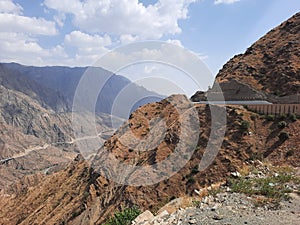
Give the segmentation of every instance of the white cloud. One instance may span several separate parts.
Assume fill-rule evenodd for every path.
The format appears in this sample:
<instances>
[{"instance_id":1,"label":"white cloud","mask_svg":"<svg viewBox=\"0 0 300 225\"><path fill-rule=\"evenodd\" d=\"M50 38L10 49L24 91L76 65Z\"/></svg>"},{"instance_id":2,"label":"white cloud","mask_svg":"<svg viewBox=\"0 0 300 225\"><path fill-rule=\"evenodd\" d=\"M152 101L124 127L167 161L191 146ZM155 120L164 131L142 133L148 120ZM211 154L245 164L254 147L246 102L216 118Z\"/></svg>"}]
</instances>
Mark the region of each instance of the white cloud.
<instances>
[{"instance_id":1,"label":"white cloud","mask_svg":"<svg viewBox=\"0 0 300 225\"><path fill-rule=\"evenodd\" d=\"M184 47L183 46L180 40L174 39L169 39L165 42L172 44L174 44L180 47Z\"/></svg>"},{"instance_id":2,"label":"white cloud","mask_svg":"<svg viewBox=\"0 0 300 225\"><path fill-rule=\"evenodd\" d=\"M97 58L108 51L107 46L111 45L112 43L111 39L106 33L104 36L87 34L80 31L74 31L69 34L65 36L65 40L64 41L66 45L72 46L76 47L78 51L77 53L77 57L84 57L82 56Z\"/></svg>"},{"instance_id":3,"label":"white cloud","mask_svg":"<svg viewBox=\"0 0 300 225\"><path fill-rule=\"evenodd\" d=\"M6 13L21 14L23 10L23 8L18 4L13 3L13 1L11 0L1 0L0 3L0 13Z\"/></svg>"},{"instance_id":4,"label":"white cloud","mask_svg":"<svg viewBox=\"0 0 300 225\"><path fill-rule=\"evenodd\" d=\"M123 43L123 45L131 43L139 40L139 37L138 36L134 36L129 34L124 34L120 36L120 41L122 45Z\"/></svg>"},{"instance_id":5,"label":"white cloud","mask_svg":"<svg viewBox=\"0 0 300 225\"><path fill-rule=\"evenodd\" d=\"M30 17L22 15L23 8L20 5L16 4L11 0L1 0L0 5L0 62L9 62L13 61L29 65L43 65L52 63L56 64L67 58L67 55L62 46L58 45L51 48L44 48L39 44L38 35L45 35L50 36L58 34L56 29L55 22L46 20L43 18Z\"/></svg>"},{"instance_id":6,"label":"white cloud","mask_svg":"<svg viewBox=\"0 0 300 225\"><path fill-rule=\"evenodd\" d=\"M0 40L1 44L0 49L0 61L5 62L13 62L11 61L17 62L28 65L54 65L59 64L64 60L68 58L62 46L59 45L49 49L45 49L40 46L36 40L24 34L20 33L14 33L0 32Z\"/></svg>"},{"instance_id":7,"label":"white cloud","mask_svg":"<svg viewBox=\"0 0 300 225\"><path fill-rule=\"evenodd\" d=\"M178 20L188 18L188 6L197 0L179 0L175 1L171 0L159 0L156 4L145 6L137 0L107 0L103 1L89 0L84 1L76 0L45 0L44 4L49 8L57 10L60 13L68 13L74 15L74 25L80 29L89 32L106 32L115 35L131 35L131 37L136 37L138 36L143 39L158 39L167 34L173 34L180 33L181 30L178 24ZM123 36L123 42L130 41L130 36Z\"/></svg>"},{"instance_id":8,"label":"white cloud","mask_svg":"<svg viewBox=\"0 0 300 225\"><path fill-rule=\"evenodd\" d=\"M38 39L23 33L9 32L0 32L0 62L16 62L27 65L33 65L40 66L53 65L76 66L84 66L91 65L98 60L100 56L108 51L107 45L111 45L111 40L109 36L105 35L102 37L98 35L91 35L83 33L79 31L74 31L65 36L64 44L55 46L51 48L44 48L39 44ZM76 52L74 56L68 55L66 52L69 46L76 47Z\"/></svg>"},{"instance_id":9,"label":"white cloud","mask_svg":"<svg viewBox=\"0 0 300 225\"><path fill-rule=\"evenodd\" d=\"M65 36L65 42L68 44L81 48L91 48L95 47L95 48L104 46L108 46L112 44L111 39L106 33L103 37L98 35L91 35L84 33L80 31L74 31L69 34Z\"/></svg>"},{"instance_id":10,"label":"white cloud","mask_svg":"<svg viewBox=\"0 0 300 225\"><path fill-rule=\"evenodd\" d=\"M54 22L48 21L42 18L28 17L23 16L19 15L4 13L0 13L0 32L14 32L31 34L46 35L56 35L57 33L56 27Z\"/></svg>"},{"instance_id":11,"label":"white cloud","mask_svg":"<svg viewBox=\"0 0 300 225\"><path fill-rule=\"evenodd\" d=\"M215 0L214 3L214 4L218 5L216 4L230 4L241 1L239 0Z\"/></svg>"}]
</instances>

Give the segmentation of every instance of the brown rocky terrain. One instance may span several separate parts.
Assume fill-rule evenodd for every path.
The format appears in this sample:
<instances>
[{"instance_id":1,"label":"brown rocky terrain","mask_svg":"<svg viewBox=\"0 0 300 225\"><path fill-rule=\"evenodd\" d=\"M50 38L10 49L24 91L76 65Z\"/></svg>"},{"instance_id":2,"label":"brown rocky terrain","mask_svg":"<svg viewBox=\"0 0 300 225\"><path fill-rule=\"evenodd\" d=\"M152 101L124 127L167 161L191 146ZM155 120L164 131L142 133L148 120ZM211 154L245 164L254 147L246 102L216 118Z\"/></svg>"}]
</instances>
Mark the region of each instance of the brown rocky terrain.
<instances>
[{"instance_id":1,"label":"brown rocky terrain","mask_svg":"<svg viewBox=\"0 0 300 225\"><path fill-rule=\"evenodd\" d=\"M33 92L29 89L25 89L30 87L30 80L25 82L23 78L10 83L9 74L7 74L8 77L4 76L5 80L0 87L1 98L0 105L0 190L17 181L26 175L38 172L42 172L47 173L56 167L58 168L74 159L79 152L75 144L76 141L73 132L71 120L72 116L71 113L57 113L49 107L43 107L38 99L32 98ZM110 129L104 124L108 125L109 117L103 114L96 118L98 131ZM22 85L22 82L28 83L28 87L25 85L22 90L18 91L18 87ZM100 136L100 140L102 144L107 137ZM86 131L82 131L82 136L85 136ZM83 119L88 120L86 115ZM13 80L15 77L11 77Z\"/></svg>"},{"instance_id":2,"label":"brown rocky terrain","mask_svg":"<svg viewBox=\"0 0 300 225\"><path fill-rule=\"evenodd\" d=\"M300 44L299 40L300 32L300 13L297 13L296 15L272 30L250 47L244 54L238 55L225 64L218 74L216 80L221 83L230 79L235 79L248 85L257 90L262 91L268 94L272 94L280 96L293 95L298 94L300 89Z\"/></svg>"},{"instance_id":3,"label":"brown rocky terrain","mask_svg":"<svg viewBox=\"0 0 300 225\"><path fill-rule=\"evenodd\" d=\"M46 178L40 177L37 184L30 186L24 181L16 190L20 190L20 186L22 191L12 191L1 196L1 201L0 221L5 224L14 224L18 223L29 224L34 221L40 221L39 224L60 224L64 221L70 224L101 224L111 214L122 207L136 205L143 209L148 209L155 213L162 206L174 198L185 196L194 195L195 191L215 183L224 182L231 174L244 166L246 162L255 159L263 159L278 165L289 164L295 167L299 166L299 153L296 146L299 146L299 120L293 122L288 118L284 119L288 125L284 128L278 128L279 119L270 122L264 117L248 111L243 108L227 107L227 114L228 119L225 137L221 148L214 162L205 171L199 171L198 165L206 147L210 131L210 108L202 105L196 106L189 104L187 99L183 96L171 96L172 102L176 98L179 103L185 103L184 107L196 108L201 122L199 143L190 161L177 173L173 175L168 179L153 185L136 187L117 184L103 177L104 170L97 167L100 159L96 158L93 170L84 161L78 160L70 165L67 169L53 174ZM180 130L178 115L171 104L166 99L161 102L145 105L134 112L128 122L133 133L140 137L145 137L149 131L149 121L154 115L166 118L167 130L163 140L154 150L138 155L122 144L122 136L127 134L121 129L110 138L99 152L98 157L104 152L109 151L121 161L146 166L159 162L174 152L174 147L178 141ZM289 133L289 138L285 140L280 140L277 135L284 130ZM243 121L248 121L250 126L246 130L242 127ZM17 207L18 210L11 210Z\"/></svg>"},{"instance_id":4,"label":"brown rocky terrain","mask_svg":"<svg viewBox=\"0 0 300 225\"><path fill-rule=\"evenodd\" d=\"M299 96L300 84L300 44L299 40L300 34L300 13L298 13L291 18L269 32L250 47L247 50L244 54L240 54L235 56L224 65L217 75L216 80L222 88L225 100L247 100L251 99L262 100L268 100L275 103L278 102L285 103L289 101L291 103L299 103ZM205 92L198 91L191 99L195 101L205 100ZM221 99L219 97L212 94L211 98ZM212 91L215 90L213 86Z\"/></svg>"}]
</instances>

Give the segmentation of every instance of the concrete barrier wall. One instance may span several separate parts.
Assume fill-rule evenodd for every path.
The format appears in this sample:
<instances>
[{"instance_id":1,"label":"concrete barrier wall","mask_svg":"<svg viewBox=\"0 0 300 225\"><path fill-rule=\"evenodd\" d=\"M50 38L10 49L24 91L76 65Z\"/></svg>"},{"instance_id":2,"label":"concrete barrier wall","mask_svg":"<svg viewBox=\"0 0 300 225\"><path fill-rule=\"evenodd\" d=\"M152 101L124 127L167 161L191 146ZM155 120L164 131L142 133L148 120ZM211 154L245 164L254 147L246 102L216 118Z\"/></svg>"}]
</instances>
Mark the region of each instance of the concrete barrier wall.
<instances>
[{"instance_id":1,"label":"concrete barrier wall","mask_svg":"<svg viewBox=\"0 0 300 225\"><path fill-rule=\"evenodd\" d=\"M271 114L277 115L284 114L292 113L293 114L300 115L300 104L265 104L261 105L247 105L247 107L248 109L256 112L259 113L268 115Z\"/></svg>"}]
</instances>

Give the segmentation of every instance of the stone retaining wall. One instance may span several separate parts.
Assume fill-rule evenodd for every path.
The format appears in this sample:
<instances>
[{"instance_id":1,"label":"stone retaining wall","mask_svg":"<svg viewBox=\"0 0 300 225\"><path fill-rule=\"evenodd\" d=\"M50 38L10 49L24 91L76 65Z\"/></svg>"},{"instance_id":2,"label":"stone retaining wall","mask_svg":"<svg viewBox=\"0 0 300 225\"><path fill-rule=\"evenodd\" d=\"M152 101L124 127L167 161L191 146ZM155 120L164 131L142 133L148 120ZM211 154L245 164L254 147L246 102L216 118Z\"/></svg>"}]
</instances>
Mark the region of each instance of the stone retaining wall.
<instances>
[{"instance_id":1,"label":"stone retaining wall","mask_svg":"<svg viewBox=\"0 0 300 225\"><path fill-rule=\"evenodd\" d=\"M267 114L272 114L276 115L292 113L293 114L300 115L300 104L264 104L262 105L247 105L247 108L258 113Z\"/></svg>"}]
</instances>

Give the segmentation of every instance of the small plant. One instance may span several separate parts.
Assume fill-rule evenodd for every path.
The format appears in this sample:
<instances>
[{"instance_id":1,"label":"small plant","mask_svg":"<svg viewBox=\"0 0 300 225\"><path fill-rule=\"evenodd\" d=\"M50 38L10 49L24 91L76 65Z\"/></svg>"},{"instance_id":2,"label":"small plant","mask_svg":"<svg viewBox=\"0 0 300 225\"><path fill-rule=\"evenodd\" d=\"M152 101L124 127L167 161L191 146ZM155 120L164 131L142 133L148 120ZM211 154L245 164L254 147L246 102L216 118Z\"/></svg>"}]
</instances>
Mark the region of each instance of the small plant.
<instances>
[{"instance_id":1,"label":"small plant","mask_svg":"<svg viewBox=\"0 0 300 225\"><path fill-rule=\"evenodd\" d=\"M285 156L288 158L289 157L290 157L294 155L294 151L293 150L289 150L286 154Z\"/></svg>"},{"instance_id":2,"label":"small plant","mask_svg":"<svg viewBox=\"0 0 300 225\"><path fill-rule=\"evenodd\" d=\"M127 208L122 211L118 212L115 213L113 217L108 220L104 225L130 225L133 220L142 213L141 212L136 206L135 206L131 208Z\"/></svg>"},{"instance_id":3,"label":"small plant","mask_svg":"<svg viewBox=\"0 0 300 225\"><path fill-rule=\"evenodd\" d=\"M287 125L288 124L284 121L280 121L278 124L278 128L282 129L286 127Z\"/></svg>"},{"instance_id":4,"label":"small plant","mask_svg":"<svg viewBox=\"0 0 300 225\"><path fill-rule=\"evenodd\" d=\"M87 199L89 196L90 195L88 191L85 191L83 195L84 199Z\"/></svg>"},{"instance_id":5,"label":"small plant","mask_svg":"<svg viewBox=\"0 0 300 225\"><path fill-rule=\"evenodd\" d=\"M288 139L289 137L289 133L285 131L281 131L283 132L280 132L279 136L278 136L281 141L284 141Z\"/></svg>"},{"instance_id":6,"label":"small plant","mask_svg":"<svg viewBox=\"0 0 300 225\"><path fill-rule=\"evenodd\" d=\"M271 115L266 115L265 118L267 121L274 121L275 119L275 115L273 115L269 114Z\"/></svg>"},{"instance_id":7,"label":"small plant","mask_svg":"<svg viewBox=\"0 0 300 225\"><path fill-rule=\"evenodd\" d=\"M197 165L193 167L191 171L191 175L197 174L199 171L198 167L200 166Z\"/></svg>"},{"instance_id":8,"label":"small plant","mask_svg":"<svg viewBox=\"0 0 300 225\"><path fill-rule=\"evenodd\" d=\"M193 177L189 177L187 183L188 184L194 184L195 183L195 179Z\"/></svg>"},{"instance_id":9,"label":"small plant","mask_svg":"<svg viewBox=\"0 0 300 225\"><path fill-rule=\"evenodd\" d=\"M279 119L284 120L288 117L287 116L286 114L280 114L279 117Z\"/></svg>"},{"instance_id":10,"label":"small plant","mask_svg":"<svg viewBox=\"0 0 300 225\"><path fill-rule=\"evenodd\" d=\"M252 121L256 120L257 119L257 115L253 115L253 113L250 117Z\"/></svg>"},{"instance_id":11,"label":"small plant","mask_svg":"<svg viewBox=\"0 0 300 225\"><path fill-rule=\"evenodd\" d=\"M293 122L297 121L297 116L294 114L290 114L289 117L289 119Z\"/></svg>"},{"instance_id":12,"label":"small plant","mask_svg":"<svg viewBox=\"0 0 300 225\"><path fill-rule=\"evenodd\" d=\"M247 121L242 121L240 125L240 129L244 131L247 131L250 127L250 123Z\"/></svg>"},{"instance_id":13,"label":"small plant","mask_svg":"<svg viewBox=\"0 0 300 225\"><path fill-rule=\"evenodd\" d=\"M245 177L241 177L237 179L230 179L228 183L230 187L233 192L242 193L246 194L247 195L252 195L263 196L267 198L272 199L272 201L277 202L283 199L286 199L287 197L286 193L290 193L292 189L286 188L286 184L294 180L293 176L291 174L281 173L278 176L274 177L275 176L270 177L258 178L249 179Z\"/></svg>"},{"instance_id":14,"label":"small plant","mask_svg":"<svg viewBox=\"0 0 300 225\"><path fill-rule=\"evenodd\" d=\"M194 199L192 201L192 206L195 207L199 207L201 205L201 201Z\"/></svg>"}]
</instances>

